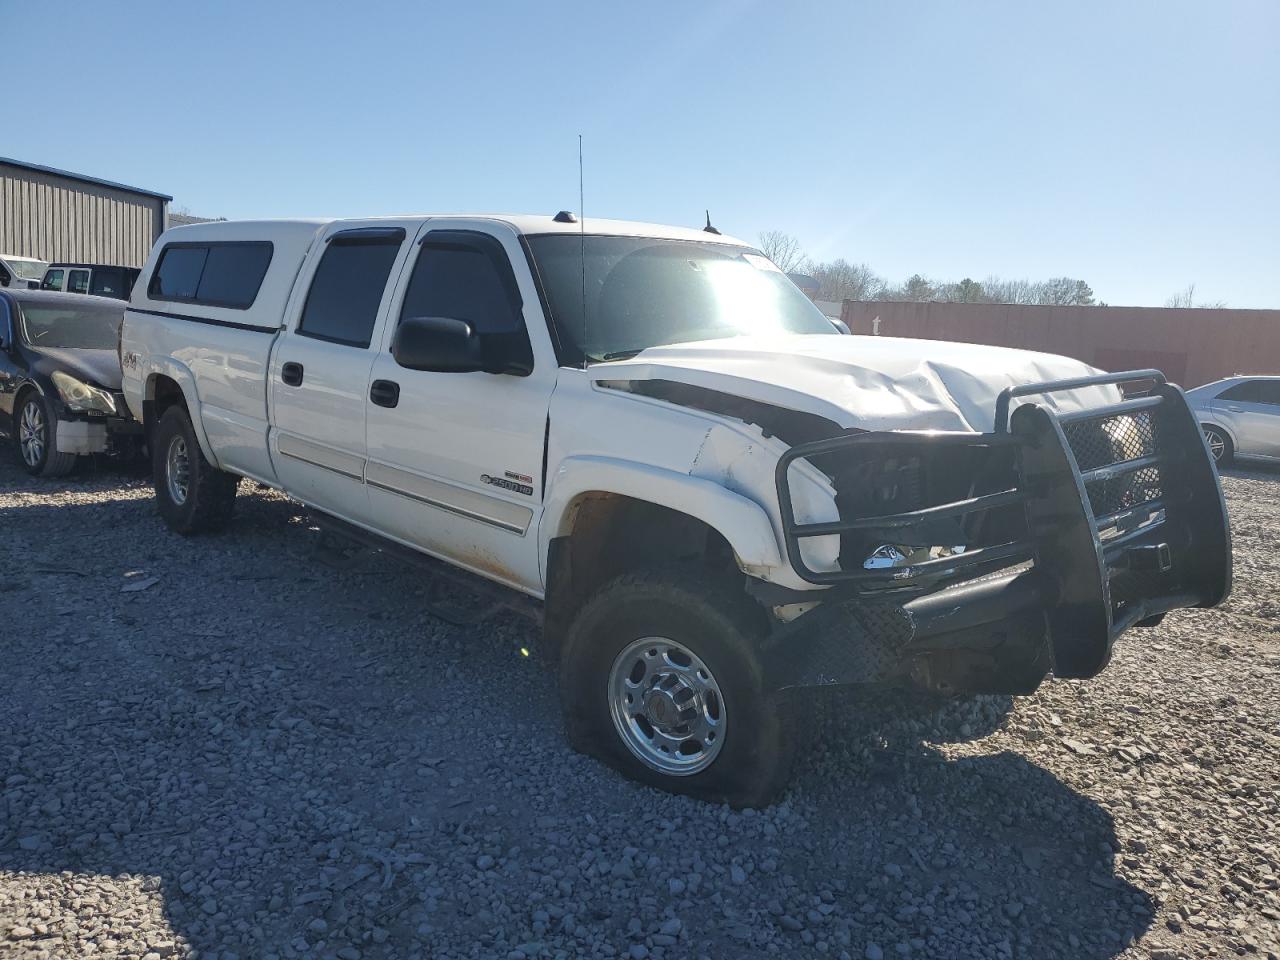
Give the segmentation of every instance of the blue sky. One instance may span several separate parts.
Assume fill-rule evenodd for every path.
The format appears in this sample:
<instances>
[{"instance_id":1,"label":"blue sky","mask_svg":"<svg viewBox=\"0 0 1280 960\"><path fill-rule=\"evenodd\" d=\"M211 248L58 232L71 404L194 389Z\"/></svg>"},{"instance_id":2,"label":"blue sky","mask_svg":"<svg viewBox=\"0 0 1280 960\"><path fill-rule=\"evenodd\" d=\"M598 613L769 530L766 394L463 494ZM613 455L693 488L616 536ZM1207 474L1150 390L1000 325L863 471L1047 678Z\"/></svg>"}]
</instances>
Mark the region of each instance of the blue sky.
<instances>
[{"instance_id":1,"label":"blue sky","mask_svg":"<svg viewBox=\"0 0 1280 960\"><path fill-rule=\"evenodd\" d=\"M937 279L1069 275L1086 279L1107 303L1156 305L1194 281L1198 297L1240 307L1280 307L1280 3L1270 0L1207 2L728 2L464 3L386 2L59 3L55 31L42 4L2 0L4 86L39 94L41 106L0 131L0 154L168 192L195 214L229 218L471 211L546 212L577 207L577 134L585 135L587 212L592 215L692 224L709 208L720 229L751 240L768 228L791 232L814 257L863 261L895 281L917 271Z\"/></svg>"}]
</instances>

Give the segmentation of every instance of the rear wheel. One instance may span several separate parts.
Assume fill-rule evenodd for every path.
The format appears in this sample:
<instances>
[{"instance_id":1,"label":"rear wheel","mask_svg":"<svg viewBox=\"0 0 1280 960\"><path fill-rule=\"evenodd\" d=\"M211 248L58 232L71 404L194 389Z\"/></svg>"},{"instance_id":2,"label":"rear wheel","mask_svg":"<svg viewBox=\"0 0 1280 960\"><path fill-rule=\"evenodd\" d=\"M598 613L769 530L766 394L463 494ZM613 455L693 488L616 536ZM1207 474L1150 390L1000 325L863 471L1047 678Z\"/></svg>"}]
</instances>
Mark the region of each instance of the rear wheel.
<instances>
[{"instance_id":1,"label":"rear wheel","mask_svg":"<svg viewBox=\"0 0 1280 960\"><path fill-rule=\"evenodd\" d=\"M575 748L603 760L631 778L665 790L738 806L757 806L770 802L786 782L791 758L776 698L766 690L759 655L764 626L762 612L739 590L694 568L626 574L607 584L584 606L568 629L561 661L561 694L569 737Z\"/></svg>"},{"instance_id":2,"label":"rear wheel","mask_svg":"<svg viewBox=\"0 0 1280 960\"><path fill-rule=\"evenodd\" d=\"M18 454L27 472L35 476L56 477L65 475L73 469L77 460L77 455L56 451L57 418L49 403L37 391L29 390L21 399L18 406L14 436Z\"/></svg>"},{"instance_id":3,"label":"rear wheel","mask_svg":"<svg viewBox=\"0 0 1280 960\"><path fill-rule=\"evenodd\" d=\"M1230 438L1219 428L1203 424L1202 431L1208 448L1215 463L1221 467L1231 462L1234 452Z\"/></svg>"},{"instance_id":4,"label":"rear wheel","mask_svg":"<svg viewBox=\"0 0 1280 960\"><path fill-rule=\"evenodd\" d=\"M196 438L189 417L183 408L175 405L164 412L152 438L153 480L159 511L170 528L183 535L214 531L225 526L231 518L239 477L216 468L205 458Z\"/></svg>"}]
</instances>

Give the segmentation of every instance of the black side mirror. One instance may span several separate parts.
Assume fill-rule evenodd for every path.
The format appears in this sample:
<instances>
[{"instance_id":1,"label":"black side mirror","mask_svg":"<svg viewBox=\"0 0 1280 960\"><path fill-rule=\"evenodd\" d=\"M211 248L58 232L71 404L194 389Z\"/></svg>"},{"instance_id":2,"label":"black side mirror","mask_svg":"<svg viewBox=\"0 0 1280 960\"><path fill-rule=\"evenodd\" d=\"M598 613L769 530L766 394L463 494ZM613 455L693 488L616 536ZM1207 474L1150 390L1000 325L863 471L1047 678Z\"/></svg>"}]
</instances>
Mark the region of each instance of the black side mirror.
<instances>
[{"instance_id":1,"label":"black side mirror","mask_svg":"<svg viewBox=\"0 0 1280 960\"><path fill-rule=\"evenodd\" d=\"M413 317L402 320L392 342L392 355L400 366L410 369L437 372L466 372L481 371L499 373L503 370L486 356L483 340L466 321L443 317Z\"/></svg>"},{"instance_id":2,"label":"black side mirror","mask_svg":"<svg viewBox=\"0 0 1280 960\"><path fill-rule=\"evenodd\" d=\"M27 280L27 288L31 290L36 290L40 289L40 281L34 280Z\"/></svg>"}]
</instances>

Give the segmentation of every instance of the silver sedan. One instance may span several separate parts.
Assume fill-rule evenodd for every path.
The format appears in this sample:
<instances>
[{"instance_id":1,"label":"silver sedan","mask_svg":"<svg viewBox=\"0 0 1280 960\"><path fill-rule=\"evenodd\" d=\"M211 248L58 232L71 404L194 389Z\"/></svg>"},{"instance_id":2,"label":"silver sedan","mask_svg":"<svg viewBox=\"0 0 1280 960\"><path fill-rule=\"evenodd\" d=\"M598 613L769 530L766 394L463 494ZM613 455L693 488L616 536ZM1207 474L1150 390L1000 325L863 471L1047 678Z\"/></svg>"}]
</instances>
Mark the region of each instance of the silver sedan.
<instances>
[{"instance_id":1,"label":"silver sedan","mask_svg":"<svg viewBox=\"0 0 1280 960\"><path fill-rule=\"evenodd\" d=\"M1212 383L1187 391L1187 398L1201 424L1207 444L1216 462L1221 465L1234 459L1280 462L1280 376L1238 376Z\"/></svg>"}]
</instances>

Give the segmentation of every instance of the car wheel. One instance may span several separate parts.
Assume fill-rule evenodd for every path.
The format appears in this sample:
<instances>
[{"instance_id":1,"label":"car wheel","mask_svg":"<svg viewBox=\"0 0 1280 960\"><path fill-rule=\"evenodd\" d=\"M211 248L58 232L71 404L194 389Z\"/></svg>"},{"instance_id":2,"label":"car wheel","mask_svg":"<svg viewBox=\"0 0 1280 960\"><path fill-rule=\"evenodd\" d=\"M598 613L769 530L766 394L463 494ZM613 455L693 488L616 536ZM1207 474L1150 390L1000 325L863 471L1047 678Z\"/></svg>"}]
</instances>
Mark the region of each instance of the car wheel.
<instances>
[{"instance_id":1,"label":"car wheel","mask_svg":"<svg viewBox=\"0 0 1280 960\"><path fill-rule=\"evenodd\" d=\"M183 535L215 531L225 526L231 519L239 478L216 468L204 457L186 411L177 405L164 411L151 442L153 482L160 514L170 528Z\"/></svg>"},{"instance_id":2,"label":"car wheel","mask_svg":"<svg viewBox=\"0 0 1280 960\"><path fill-rule=\"evenodd\" d=\"M1232 460L1234 452L1230 438L1220 429L1212 426L1202 425L1202 432L1210 453L1215 463L1220 466L1228 465Z\"/></svg>"},{"instance_id":3,"label":"car wheel","mask_svg":"<svg viewBox=\"0 0 1280 960\"><path fill-rule=\"evenodd\" d=\"M21 399L18 406L14 436L19 457L28 473L34 476L49 477L65 476L76 466L77 457L73 454L59 452L56 448L57 418L51 406L44 397L34 390L29 390Z\"/></svg>"},{"instance_id":4,"label":"car wheel","mask_svg":"<svg viewBox=\"0 0 1280 960\"><path fill-rule=\"evenodd\" d=\"M568 628L561 663L561 697L570 743L578 750L603 760L631 778L665 790L741 807L767 804L786 782L791 756L777 699L766 689L759 654L764 631L764 615L744 593L693 568L625 574L604 586L580 611Z\"/></svg>"}]
</instances>

